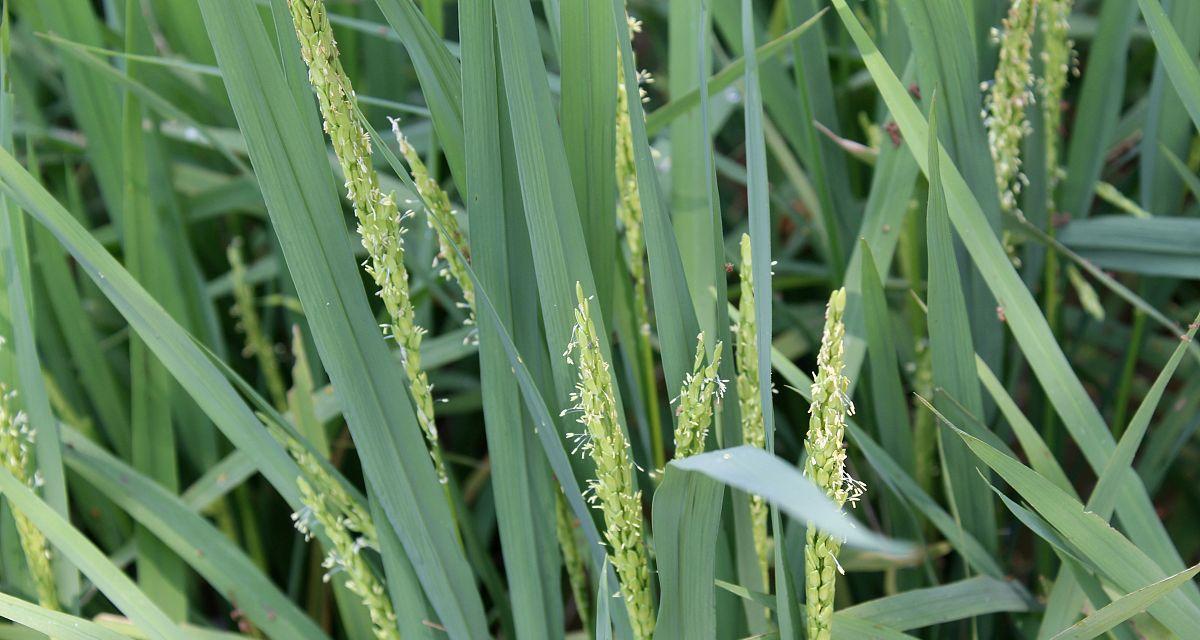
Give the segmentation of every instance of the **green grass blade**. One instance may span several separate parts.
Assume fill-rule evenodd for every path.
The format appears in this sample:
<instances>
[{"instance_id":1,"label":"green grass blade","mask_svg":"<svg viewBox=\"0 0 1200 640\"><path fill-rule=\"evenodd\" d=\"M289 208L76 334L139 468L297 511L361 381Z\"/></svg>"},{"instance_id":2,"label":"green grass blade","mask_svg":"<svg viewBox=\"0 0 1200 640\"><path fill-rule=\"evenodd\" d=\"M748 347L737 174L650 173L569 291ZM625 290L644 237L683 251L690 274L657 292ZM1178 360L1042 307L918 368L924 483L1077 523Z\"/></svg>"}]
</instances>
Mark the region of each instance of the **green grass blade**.
<instances>
[{"instance_id":1,"label":"green grass blade","mask_svg":"<svg viewBox=\"0 0 1200 640\"><path fill-rule=\"evenodd\" d=\"M149 295L165 301L169 292L176 289L171 266L166 263L159 214L151 197L148 164L148 137L143 128L144 113L141 98L128 92L124 98L122 126L123 228L124 261L130 274L141 282ZM140 338L134 336L129 343L132 462L134 468L152 478L171 492L178 491L179 476L176 452L175 426L172 415L172 388L170 375ZM139 586L174 620L183 620L186 615L186 575L183 563L151 532L138 527L135 536L138 552L136 560ZM137 18L141 15L130 2L126 2L126 51L138 52L149 45L150 34ZM131 63L127 72L134 78L144 75L143 65Z\"/></svg>"},{"instance_id":2,"label":"green grass blade","mask_svg":"<svg viewBox=\"0 0 1200 640\"><path fill-rule=\"evenodd\" d=\"M1105 269L1146 275L1188 279L1200 278L1200 220L1170 217L1159 217L1140 219L1123 216L1105 216L1071 222L1059 232L1058 239L1082 257Z\"/></svg>"},{"instance_id":3,"label":"green grass blade","mask_svg":"<svg viewBox=\"0 0 1200 640\"><path fill-rule=\"evenodd\" d=\"M1100 9L1099 25L1088 59L1088 63L1075 110L1075 131L1088 133L1071 137L1067 151L1067 172L1058 201L1058 210L1078 218L1087 216L1094 196L1095 184L1100 177L1109 146L1115 142L1115 133L1124 95L1124 80L1126 76L1127 51L1137 12L1134 0L1118 0L1105 3ZM1048 171L1057 171L1058 167L1048 167Z\"/></svg>"},{"instance_id":4,"label":"green grass blade","mask_svg":"<svg viewBox=\"0 0 1200 640\"><path fill-rule=\"evenodd\" d=\"M561 7L562 28L561 117L563 140L574 186L596 285L597 296L607 324L611 324L613 284L619 254L614 216L617 189L614 169L616 153L615 119L617 91L615 31L608 7L603 3L584 0L563 0Z\"/></svg>"},{"instance_id":5,"label":"green grass blade","mask_svg":"<svg viewBox=\"0 0 1200 640\"><path fill-rule=\"evenodd\" d=\"M1018 582L1001 580L986 576L978 576L944 585L914 590L869 601L839 610L836 615L863 619L901 631L906 631L997 612L1028 612L1034 604L1024 588Z\"/></svg>"},{"instance_id":6,"label":"green grass blade","mask_svg":"<svg viewBox=\"0 0 1200 640\"><path fill-rule=\"evenodd\" d=\"M412 0L376 0L377 5L407 51L417 75L437 133L437 139L445 155L460 190L466 191L466 149L464 139L462 80L458 62L449 51L440 37Z\"/></svg>"},{"instance_id":7,"label":"green grass blade","mask_svg":"<svg viewBox=\"0 0 1200 640\"><path fill-rule=\"evenodd\" d=\"M44 608L0 592L0 616L53 638L60 640L127 640L127 636L108 629L96 623L67 614Z\"/></svg>"},{"instance_id":8,"label":"green grass blade","mask_svg":"<svg viewBox=\"0 0 1200 640\"><path fill-rule=\"evenodd\" d=\"M653 502L654 544L660 587L659 613L655 630L657 636L670 638L717 638L715 578L715 553L724 493L724 485L702 474L683 471L674 462L665 469L662 482L655 491Z\"/></svg>"},{"instance_id":9,"label":"green grass blade","mask_svg":"<svg viewBox=\"0 0 1200 640\"><path fill-rule=\"evenodd\" d=\"M760 495L797 520L811 524L832 535L843 537L847 545L884 554L903 557L912 552L910 545L886 538L852 522L814 483L803 475L800 470L771 454L752 446L740 446L705 453L672 462L679 468L704 474L740 490Z\"/></svg>"},{"instance_id":10,"label":"green grass blade","mask_svg":"<svg viewBox=\"0 0 1200 640\"><path fill-rule=\"evenodd\" d=\"M1088 640L1100 636L1130 618L1144 611L1154 603L1193 578L1200 572L1200 564L1191 568L1122 596L1064 631L1054 636L1052 640Z\"/></svg>"},{"instance_id":11,"label":"green grass blade","mask_svg":"<svg viewBox=\"0 0 1200 640\"><path fill-rule=\"evenodd\" d=\"M933 384L963 402L966 415L983 416L979 385L974 375L971 354L975 351L966 301L962 290L945 196L939 166L938 145L929 145L928 171L930 176L927 219L928 275L928 333L932 358ZM994 505L984 483L975 470L968 451L957 440L939 437L945 486L952 511L967 529L991 551L996 550ZM929 139L936 139L938 129L937 106L939 102L935 95L930 104ZM959 424L965 421L956 407L939 403L939 410L952 413Z\"/></svg>"},{"instance_id":12,"label":"green grass blade","mask_svg":"<svg viewBox=\"0 0 1200 640\"><path fill-rule=\"evenodd\" d=\"M539 496L553 490L535 439L525 426L518 389L498 334L502 329L487 314L479 314L479 352L485 423L493 469L499 526L515 625L520 638L554 637L556 625L561 626L561 602L553 586L559 578L559 569L547 509L539 509ZM500 133L492 124L499 122L501 96L498 81L492 3L488 0L472 0L461 5L460 31L464 34L462 56L463 85L474 98L464 105L465 132L478 148L465 159L472 224L470 238L472 263L481 273L479 287L492 293L500 321L511 324L514 313L510 283L510 251L506 233L506 218L520 213L505 211L505 190Z\"/></svg>"},{"instance_id":13,"label":"green grass blade","mask_svg":"<svg viewBox=\"0 0 1200 640\"><path fill-rule=\"evenodd\" d=\"M1140 548L1132 543L1099 517L1036 473L983 442L962 432L957 433L981 461L1002 477L1053 526L1068 540L1077 546L1084 558L1098 566L1115 585L1129 592L1149 583L1163 579L1168 575ZM1174 591L1149 609L1152 615L1175 632L1185 636L1200 620L1200 610L1182 592Z\"/></svg>"}]
</instances>

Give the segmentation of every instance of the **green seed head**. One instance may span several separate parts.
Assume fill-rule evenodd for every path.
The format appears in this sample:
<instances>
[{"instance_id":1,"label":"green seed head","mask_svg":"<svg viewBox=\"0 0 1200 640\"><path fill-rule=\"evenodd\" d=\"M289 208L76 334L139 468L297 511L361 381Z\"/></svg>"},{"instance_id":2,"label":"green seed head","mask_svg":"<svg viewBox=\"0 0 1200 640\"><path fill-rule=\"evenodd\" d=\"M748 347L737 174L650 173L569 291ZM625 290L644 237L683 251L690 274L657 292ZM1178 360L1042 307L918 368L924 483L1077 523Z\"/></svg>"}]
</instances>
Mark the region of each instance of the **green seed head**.
<instances>
[{"instance_id":1,"label":"green seed head","mask_svg":"<svg viewBox=\"0 0 1200 640\"><path fill-rule=\"evenodd\" d=\"M1031 64L1033 30L1036 23L1038 0L1012 0L1009 12L1002 24L1002 29L993 33L1000 43L1000 54L993 84L985 100L985 121L988 131L989 144L995 167L997 185L1001 195L1001 204L1007 210L1014 210L1025 178L1021 171L1021 142L1031 129L1026 116L1026 107L1033 102L1033 76Z\"/></svg>"},{"instance_id":2,"label":"green seed head","mask_svg":"<svg viewBox=\"0 0 1200 640\"><path fill-rule=\"evenodd\" d=\"M580 284L576 289L578 304L572 339L564 355L578 370L578 381L571 399L579 416L577 420L587 430L581 434L567 434L577 442L575 450L590 456L594 463L596 476L588 482L588 500L603 512L605 524L604 534L609 546L610 559L618 575L622 594L628 608L635 635L639 639L652 637L655 620L651 597L647 551L642 536L641 492L634 489L633 466L628 444L620 423L609 363L604 359L587 300Z\"/></svg>"},{"instance_id":3,"label":"green seed head","mask_svg":"<svg viewBox=\"0 0 1200 640\"><path fill-rule=\"evenodd\" d=\"M725 382L719 378L718 371L723 343L718 342L714 348L713 356L708 365L704 366L705 347L704 333L698 335L698 341L693 370L686 377L678 400L677 423L675 433L676 459L683 458L703 452L707 436L714 414L715 406L724 394Z\"/></svg>"}]
</instances>

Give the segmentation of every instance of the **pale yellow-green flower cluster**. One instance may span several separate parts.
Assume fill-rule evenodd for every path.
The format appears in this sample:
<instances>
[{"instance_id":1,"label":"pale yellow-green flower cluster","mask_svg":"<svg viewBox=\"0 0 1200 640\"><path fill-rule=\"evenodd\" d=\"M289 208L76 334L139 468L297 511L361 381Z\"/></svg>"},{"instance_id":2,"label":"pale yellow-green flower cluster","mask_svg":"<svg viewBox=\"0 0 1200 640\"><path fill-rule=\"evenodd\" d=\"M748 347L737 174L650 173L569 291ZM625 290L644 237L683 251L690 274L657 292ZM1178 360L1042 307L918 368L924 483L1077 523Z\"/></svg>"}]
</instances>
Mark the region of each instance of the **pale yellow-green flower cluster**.
<instances>
[{"instance_id":1,"label":"pale yellow-green flower cluster","mask_svg":"<svg viewBox=\"0 0 1200 640\"><path fill-rule=\"evenodd\" d=\"M1061 124L1063 115L1062 99L1070 76L1075 69L1074 43L1069 37L1069 18L1074 0L1042 0L1040 19L1043 42L1041 57L1043 62L1043 77L1040 83L1042 107L1047 141L1046 150L1047 166L1052 183L1057 181L1059 146L1058 128Z\"/></svg>"},{"instance_id":2,"label":"pale yellow-green flower cluster","mask_svg":"<svg viewBox=\"0 0 1200 640\"><path fill-rule=\"evenodd\" d=\"M344 585L360 598L371 619L374 636L380 640L399 640L400 636L391 601L382 583L360 552L366 548L379 549L377 532L368 513L316 459L313 454L289 436L278 430L273 430L274 435L283 442L303 473L296 481L304 507L292 516L295 527L309 540L314 536L314 526L319 526L329 542L328 551L322 565L325 569L324 581L327 582L344 573Z\"/></svg>"},{"instance_id":3,"label":"pale yellow-green flower cluster","mask_svg":"<svg viewBox=\"0 0 1200 640\"><path fill-rule=\"evenodd\" d=\"M243 357L255 357L265 381L272 400L277 409L282 409L286 404L286 389L273 345L263 331L255 303L253 288L248 281L239 238L234 240L227 249L227 257L231 268L230 275L233 286L234 304L230 314L237 319L237 328L244 334L246 342L243 352Z\"/></svg>"},{"instance_id":4,"label":"pale yellow-green flower cluster","mask_svg":"<svg viewBox=\"0 0 1200 640\"><path fill-rule=\"evenodd\" d=\"M749 234L743 234L740 244L740 291L738 320L733 328L736 344L736 383L739 405L743 443L762 449L766 447L766 439L758 365L757 328L755 318L755 302L753 286L751 242ZM770 551L767 524L769 512L768 506L761 496L753 495L750 500L750 507L753 539L764 588L769 590Z\"/></svg>"},{"instance_id":5,"label":"pale yellow-green flower cluster","mask_svg":"<svg viewBox=\"0 0 1200 640\"><path fill-rule=\"evenodd\" d=\"M716 405L724 395L725 381L720 379L718 372L722 348L721 341L715 345L713 355L707 366L704 365L706 347L703 333L699 334L693 369L685 378L678 402L676 427L674 436L675 442L675 458L679 459L703 453L708 432L712 422Z\"/></svg>"},{"instance_id":6,"label":"pale yellow-green flower cluster","mask_svg":"<svg viewBox=\"0 0 1200 640\"><path fill-rule=\"evenodd\" d=\"M448 195L431 175L416 150L400 130L398 118L390 118L392 129L402 155L409 166L412 178L429 216L428 223L436 232L439 225L448 238L437 232L440 253L439 257L445 265L438 271L445 279L453 279L462 290L465 306L471 312L470 324L474 322L475 299L474 286L468 275L466 263L455 249L456 245L464 257L469 255L469 250Z\"/></svg>"},{"instance_id":7,"label":"pale yellow-green flower cluster","mask_svg":"<svg viewBox=\"0 0 1200 640\"><path fill-rule=\"evenodd\" d=\"M40 477L36 471L31 472L32 462L30 454L36 434L35 429L29 426L27 414L17 408L17 391L0 382L0 455L7 471L32 489L40 485ZM14 508L12 512L22 550L37 593L39 604L44 607L56 610L60 607L51 561L51 551L44 534L22 512Z\"/></svg>"},{"instance_id":8,"label":"pale yellow-green flower cluster","mask_svg":"<svg viewBox=\"0 0 1200 640\"><path fill-rule=\"evenodd\" d=\"M382 193L371 159L371 140L356 118L355 92L341 65L337 47L322 0L288 0L302 55L309 70L309 79L317 94L326 132L329 136L345 178L345 187L358 221L358 230L369 257L363 266L373 279L390 318L386 329L399 345L402 361L408 377L419 423L429 443L430 453L440 480L446 482L446 469L442 458L435 419L432 387L421 365L419 349L424 330L416 324L404 259L402 218L392 194Z\"/></svg>"},{"instance_id":9,"label":"pale yellow-green flower cluster","mask_svg":"<svg viewBox=\"0 0 1200 640\"><path fill-rule=\"evenodd\" d=\"M638 187L630 117L628 92L621 73L622 57L618 50L617 61L618 71L616 125L616 180L618 189L617 216L624 233L625 244L628 254L628 267L633 280L636 320L643 334L648 336L650 329L646 286L645 247L643 229L643 210ZM641 31L641 22L627 16L627 23L631 38ZM648 73L643 72L638 76L639 82L653 82ZM639 98L645 100L645 91L639 86Z\"/></svg>"},{"instance_id":10,"label":"pale yellow-green flower cluster","mask_svg":"<svg viewBox=\"0 0 1200 640\"><path fill-rule=\"evenodd\" d=\"M582 287L577 283L578 306L575 312L576 322L565 356L577 367L578 380L571 398L574 411L579 414L577 421L587 429L583 434L567 434L576 441L575 450L591 457L595 465L596 477L588 482L588 500L602 511L605 523L604 535L609 547L609 558L617 573L635 637L640 640L652 637L655 623L651 592L647 550L643 539L641 493L634 488L633 464L619 418L610 366L602 354L599 340Z\"/></svg>"},{"instance_id":11,"label":"pale yellow-green flower cluster","mask_svg":"<svg viewBox=\"0 0 1200 640\"><path fill-rule=\"evenodd\" d=\"M806 459L805 474L839 506L857 501L865 487L849 476L845 468L846 452L844 442L846 417L853 414L853 405L848 395L849 380L844 374L844 325L843 320L846 298L845 289L839 289L831 295L827 308L825 326L818 358L818 369L812 385L809 428L805 441ZM806 604L809 640L829 640L831 636L836 578L840 570L837 560L841 541L811 526L807 530L805 554Z\"/></svg>"},{"instance_id":12,"label":"pale yellow-green flower cluster","mask_svg":"<svg viewBox=\"0 0 1200 640\"><path fill-rule=\"evenodd\" d=\"M985 100L985 123L987 127L989 145L995 166L996 180L1003 208L1014 212L1017 207L1017 198L1026 179L1021 172L1021 147L1023 138L1029 133L1031 128L1026 115L1026 109L1033 101L1033 76L1031 64L1033 31L1036 25L1038 0L1012 0L1008 14L1002 23L1002 28L994 33L1000 44L999 60L991 89Z\"/></svg>"}]
</instances>

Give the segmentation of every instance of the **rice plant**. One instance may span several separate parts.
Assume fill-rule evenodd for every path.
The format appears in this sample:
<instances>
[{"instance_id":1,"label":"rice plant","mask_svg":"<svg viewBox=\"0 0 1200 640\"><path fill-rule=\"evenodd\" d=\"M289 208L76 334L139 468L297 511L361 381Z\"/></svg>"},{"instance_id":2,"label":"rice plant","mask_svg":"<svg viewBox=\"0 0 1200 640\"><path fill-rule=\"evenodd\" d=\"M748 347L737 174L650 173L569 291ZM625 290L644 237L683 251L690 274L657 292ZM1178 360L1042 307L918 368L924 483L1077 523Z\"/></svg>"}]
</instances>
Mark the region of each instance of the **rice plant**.
<instances>
[{"instance_id":1,"label":"rice plant","mask_svg":"<svg viewBox=\"0 0 1200 640\"><path fill-rule=\"evenodd\" d=\"M1196 500L1200 355L1200 4L1187 0L646 0L515 2L477 0L12 0L0 10L0 640L48 637L74 640L264 638L285 640L520 639L1196 638L1200 624L1200 501Z\"/></svg>"}]
</instances>

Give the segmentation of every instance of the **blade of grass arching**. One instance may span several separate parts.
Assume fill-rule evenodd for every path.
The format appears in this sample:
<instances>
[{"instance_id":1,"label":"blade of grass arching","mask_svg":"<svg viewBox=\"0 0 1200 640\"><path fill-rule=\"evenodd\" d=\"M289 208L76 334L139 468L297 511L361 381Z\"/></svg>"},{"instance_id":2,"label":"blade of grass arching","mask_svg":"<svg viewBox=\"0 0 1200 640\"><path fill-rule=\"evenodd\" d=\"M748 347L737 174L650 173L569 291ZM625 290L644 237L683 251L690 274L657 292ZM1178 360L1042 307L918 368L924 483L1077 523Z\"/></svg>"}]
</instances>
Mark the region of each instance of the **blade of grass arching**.
<instances>
[{"instance_id":1,"label":"blade of grass arching","mask_svg":"<svg viewBox=\"0 0 1200 640\"><path fill-rule=\"evenodd\" d=\"M1098 31L1089 48L1088 60L1075 110L1074 131L1086 134L1070 136L1066 157L1066 174L1058 200L1058 211L1079 218L1087 216L1091 207L1096 182L1100 177L1109 146L1114 142L1114 133L1123 103L1129 42L1137 16L1136 0L1116 0L1104 3L1100 8ZM1047 167L1051 171L1057 171L1058 167Z\"/></svg>"},{"instance_id":2,"label":"blade of grass arching","mask_svg":"<svg viewBox=\"0 0 1200 640\"><path fill-rule=\"evenodd\" d=\"M121 103L119 94L110 86L76 61L62 59L63 77L71 112L88 141L86 153L95 172L105 201L114 220L119 220L122 190L121 163L121 131L113 124L121 121ZM104 27L94 11L94 5L86 0L48 0L44 2L18 4L22 17L29 17L39 31L52 31L71 40L93 46L104 45Z\"/></svg>"},{"instance_id":3,"label":"blade of grass arching","mask_svg":"<svg viewBox=\"0 0 1200 640\"><path fill-rule=\"evenodd\" d=\"M864 619L902 632L992 613L1029 611L1034 605L1026 590L1017 582L984 576L978 576L943 585L910 591L865 602L839 610L835 615Z\"/></svg>"},{"instance_id":4,"label":"blade of grass arching","mask_svg":"<svg viewBox=\"0 0 1200 640\"><path fill-rule=\"evenodd\" d=\"M671 462L664 471L663 479L653 495L654 546L660 586L659 613L655 629L655 635L667 638L717 638L716 622L715 557L724 493L723 485L704 475L684 471Z\"/></svg>"},{"instance_id":5,"label":"blade of grass arching","mask_svg":"<svg viewBox=\"0 0 1200 640\"><path fill-rule=\"evenodd\" d=\"M994 556L956 522L954 518L937 504L920 486L891 456L852 420L847 420L847 432L852 442L864 455L874 471L894 493L902 497L930 521L977 572L996 578L1003 578L1006 574ZM777 349L773 347L771 353L773 365L790 387L807 400L811 400L810 394L812 379L803 372Z\"/></svg>"},{"instance_id":6,"label":"blade of grass arching","mask_svg":"<svg viewBox=\"0 0 1200 640\"><path fill-rule=\"evenodd\" d=\"M774 455L756 447L744 445L700 454L671 462L679 469L698 472L738 489L761 496L798 521L809 523L825 532L843 538L849 546L890 556L906 557L914 551L908 543L889 539L858 524L837 506L799 469Z\"/></svg>"},{"instance_id":7,"label":"blade of grass arching","mask_svg":"<svg viewBox=\"0 0 1200 640\"><path fill-rule=\"evenodd\" d=\"M33 297L33 276L26 222L18 204L8 197L0 196L0 266L3 272L4 291L0 298L0 315L4 317L15 365L13 370L4 373L14 375L6 384L19 393L21 405L28 416L30 423L40 433L34 444L34 458L43 482L43 494L48 504L62 517L69 519L68 487L62 465L61 443L45 385L34 330L35 301ZM11 90L9 47L10 19L5 8L0 27L0 145L7 153L12 151L15 102ZM57 558L52 564L59 598L64 605L73 609L80 590L78 571Z\"/></svg>"},{"instance_id":8,"label":"blade of grass arching","mask_svg":"<svg viewBox=\"0 0 1200 640\"><path fill-rule=\"evenodd\" d=\"M184 559L223 596L232 603L258 628L272 636L319 640L328 638L303 611L285 596L231 540L155 481L118 460L90 441L68 430L64 432L68 448L66 456L69 467L83 479L108 495L173 553L176 560Z\"/></svg>"},{"instance_id":9,"label":"blade of grass arching","mask_svg":"<svg viewBox=\"0 0 1200 640\"><path fill-rule=\"evenodd\" d=\"M33 522L63 558L89 578L95 587L119 609L156 640L174 640L180 630L133 582L81 533L43 501L6 469L0 469L0 491L9 502Z\"/></svg>"},{"instance_id":10,"label":"blade of grass arching","mask_svg":"<svg viewBox=\"0 0 1200 640\"><path fill-rule=\"evenodd\" d=\"M420 83L423 95L430 110L438 142L445 156L460 191L466 191L466 149L464 139L464 111L461 76L459 64L440 37L412 0L376 0L377 5L405 48Z\"/></svg>"},{"instance_id":11,"label":"blade of grass arching","mask_svg":"<svg viewBox=\"0 0 1200 640\"><path fill-rule=\"evenodd\" d=\"M976 356L976 372L981 383L988 392L1011 428L1032 468L1067 494L1077 497L1074 487L1037 430L1024 414L992 371L982 359Z\"/></svg>"},{"instance_id":12,"label":"blade of grass arching","mask_svg":"<svg viewBox=\"0 0 1200 640\"><path fill-rule=\"evenodd\" d=\"M1134 459L1168 383L1181 362L1200 324L1199 315L1187 333L1181 337L1179 345L1147 393L1123 434L1113 454L1099 476L1086 504L1086 509L1106 521L1111 518L1118 496L1118 492L1123 484L1133 482L1140 483L1140 477L1131 472ZM1074 619L1082 604L1082 594L1071 585L1072 576L1061 569L1047 602L1047 611L1064 614L1060 617L1045 616L1039 635L1043 637L1061 628Z\"/></svg>"},{"instance_id":13,"label":"blade of grass arching","mask_svg":"<svg viewBox=\"0 0 1200 640\"><path fill-rule=\"evenodd\" d=\"M859 247L862 258L862 306L866 327L865 335L871 364L870 375L873 406L879 422L877 436L882 446L890 452L904 470L911 475L916 471L908 409L899 372L899 364L891 331L892 325L880 275L869 245L865 239L860 239Z\"/></svg>"},{"instance_id":14,"label":"blade of grass arching","mask_svg":"<svg viewBox=\"0 0 1200 640\"><path fill-rule=\"evenodd\" d=\"M639 196L643 207L645 239L649 266L649 279L666 389L680 388L693 351L693 342L698 332L698 324L691 301L687 299L687 281L679 251L657 177L657 169L649 148L644 111L641 100L628 100ZM629 96L639 96L636 70L623 0L612 0L613 21L616 28L622 63L618 71L618 80L624 83Z\"/></svg>"},{"instance_id":15,"label":"blade of grass arching","mask_svg":"<svg viewBox=\"0 0 1200 640\"><path fill-rule=\"evenodd\" d=\"M607 324L611 326L613 282L619 250L614 220L616 185L614 169L615 164L616 68L615 32L608 7L603 3L584 0L564 0L561 4L562 35L561 106L563 140L575 192L578 196L579 210L597 289L597 296Z\"/></svg>"},{"instance_id":16,"label":"blade of grass arching","mask_svg":"<svg viewBox=\"0 0 1200 640\"><path fill-rule=\"evenodd\" d=\"M59 640L128 640L127 636L108 629L92 621L42 607L4 593L0 593L0 617L37 631ZM0 632L6 637L9 631Z\"/></svg>"},{"instance_id":17,"label":"blade of grass arching","mask_svg":"<svg viewBox=\"0 0 1200 640\"><path fill-rule=\"evenodd\" d=\"M498 333L503 329L488 315L478 313L480 366L485 428L488 437L498 521L514 619L519 637L554 637L561 626L561 600L551 587L559 578L559 566L546 510L539 509L539 492L550 493L544 463L522 413L517 385L513 378ZM492 294L500 322L512 323L514 314L510 282L509 245L505 220L520 214L504 210L506 200L500 125L500 101L492 0L469 0L460 5L459 28L462 35L462 70L464 87L471 98L464 105L464 129L476 150L466 158L466 196L471 216L470 246L472 263L482 273L479 286ZM536 324L536 313L529 321ZM607 220L612 224L611 209Z\"/></svg>"},{"instance_id":18,"label":"blade of grass arching","mask_svg":"<svg viewBox=\"0 0 1200 640\"><path fill-rule=\"evenodd\" d=\"M945 119L940 137L951 161L958 167L981 207L984 219L993 232L999 232L1001 222L999 198L994 167L980 110L980 72L970 16L970 7L959 0L900 0L899 7L912 39L923 104L928 107L935 90L944 106ZM987 290L981 277L982 266L963 264L965 275L961 277L971 332L977 350L991 366L998 366L1003 335L995 329L995 298ZM953 240L954 250L960 263L966 260L962 242Z\"/></svg>"},{"instance_id":19,"label":"blade of grass arching","mask_svg":"<svg viewBox=\"0 0 1200 640\"><path fill-rule=\"evenodd\" d=\"M160 300L177 286L171 277L173 271L165 262L159 215L151 198L146 134L143 129L144 114L141 99L128 92L124 100L122 124L123 180L122 206L124 262L131 275L142 283L148 294ZM172 493L178 490L175 428L171 407L172 388L170 375L141 340L134 334L129 342L132 463L134 468L152 478ZM138 585L174 620L185 619L187 606L185 565L151 532L139 526L135 531ZM126 0L126 51L142 51L151 36L138 19L142 15L132 0ZM135 79L141 75L142 65L130 62L127 72Z\"/></svg>"},{"instance_id":20,"label":"blade of grass arching","mask_svg":"<svg viewBox=\"0 0 1200 640\"><path fill-rule=\"evenodd\" d=\"M1093 613L1071 627L1054 636L1052 640L1086 640L1100 636L1130 618L1143 612L1157 601L1193 578L1200 572L1200 564L1191 568L1127 594L1118 598L1108 605Z\"/></svg>"},{"instance_id":21,"label":"blade of grass arching","mask_svg":"<svg viewBox=\"0 0 1200 640\"><path fill-rule=\"evenodd\" d=\"M937 145L929 145L929 190L927 220L928 278L928 333L932 358L933 386L944 388L952 396L963 402L966 414L983 417L983 406L971 356L975 349L960 278L941 175ZM977 473L968 451L957 439L941 437L939 432L939 448L942 456L943 480L951 511L964 527L994 553L997 548L995 510L984 479ZM937 140L939 95L930 97L929 139ZM939 410L951 414L959 425L966 420L952 404L938 403Z\"/></svg>"},{"instance_id":22,"label":"blade of grass arching","mask_svg":"<svg viewBox=\"0 0 1200 640\"><path fill-rule=\"evenodd\" d=\"M1139 153L1139 182L1140 202L1143 208L1152 212L1169 212L1178 210L1182 203L1184 184L1177 172L1170 166L1170 160L1188 154L1187 140L1191 130L1191 122L1186 109L1172 85L1161 60L1156 60L1148 98L1148 111ZM1168 20L1175 28L1188 60L1195 60L1200 51L1200 4L1191 2L1172 2L1169 7Z\"/></svg>"},{"instance_id":23,"label":"blade of grass arching","mask_svg":"<svg viewBox=\"0 0 1200 640\"><path fill-rule=\"evenodd\" d=\"M1115 447L1112 435L1067 361L1031 295L1010 263L998 239L988 226L981 209L961 175L943 151L941 162L941 172L951 218L970 254L1004 311L1007 324L1047 395L1093 470L1100 472ZM921 114L843 0L835 0L836 7L859 49L868 68L919 163L927 163L928 127ZM1180 571L1184 565L1143 489L1126 484L1119 505L1121 521L1137 544L1170 571ZM1200 603L1200 597L1193 593L1187 595Z\"/></svg>"},{"instance_id":24,"label":"blade of grass arching","mask_svg":"<svg viewBox=\"0 0 1200 640\"><path fill-rule=\"evenodd\" d=\"M368 307L357 266L350 249L332 175L326 163L324 146L318 147L312 136L295 133L319 126L311 100L303 104L280 96L289 96L282 70L269 48L265 30L253 6L205 0L200 6L276 231L324 365L340 399L369 484L400 537L434 609L452 637L483 637L486 633L483 607L463 552L454 535L452 515L439 486L409 399L401 391L404 377L398 362L392 359Z\"/></svg>"},{"instance_id":25,"label":"blade of grass arching","mask_svg":"<svg viewBox=\"0 0 1200 640\"><path fill-rule=\"evenodd\" d=\"M1082 553L1085 559L1099 567L1113 584L1126 591L1133 591L1148 583L1164 579L1168 574L1138 546L1132 543L1095 514L1030 469L979 440L960 431L956 431L981 461L1002 477L1054 527ZM1176 633L1186 636L1200 618L1200 610L1179 591L1173 591L1148 610L1155 618Z\"/></svg>"},{"instance_id":26,"label":"blade of grass arching","mask_svg":"<svg viewBox=\"0 0 1200 640\"><path fill-rule=\"evenodd\" d=\"M653 136L701 104L701 90L697 87L679 95L671 95L670 100L646 115L647 136ZM790 50L790 44L815 25L828 10L824 9L802 23L770 41L757 47L756 52L760 65L765 61L775 59ZM710 97L716 95L743 77L745 65L745 57L738 57L730 62L718 72L708 77L706 81L706 95Z\"/></svg>"}]
</instances>

